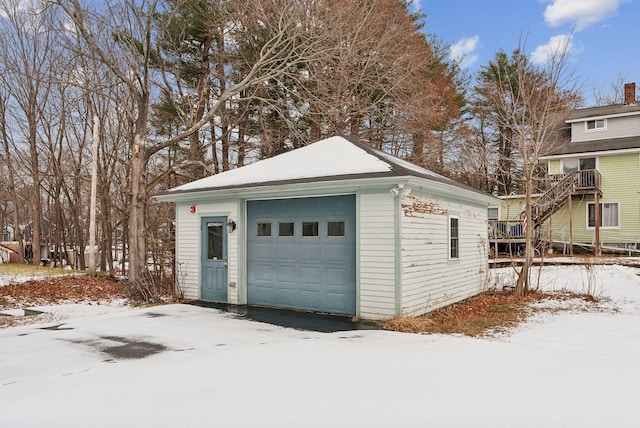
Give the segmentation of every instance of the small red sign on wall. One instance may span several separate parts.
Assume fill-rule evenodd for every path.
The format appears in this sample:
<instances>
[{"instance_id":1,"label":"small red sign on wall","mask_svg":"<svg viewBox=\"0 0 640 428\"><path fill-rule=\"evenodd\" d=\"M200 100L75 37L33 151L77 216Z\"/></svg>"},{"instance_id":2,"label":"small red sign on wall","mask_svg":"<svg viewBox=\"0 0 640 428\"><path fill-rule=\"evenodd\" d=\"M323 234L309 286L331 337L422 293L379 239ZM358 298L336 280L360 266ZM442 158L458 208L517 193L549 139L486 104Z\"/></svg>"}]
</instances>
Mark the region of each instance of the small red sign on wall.
<instances>
[{"instance_id":1,"label":"small red sign on wall","mask_svg":"<svg viewBox=\"0 0 640 428\"><path fill-rule=\"evenodd\" d=\"M194 205L190 207L190 212L192 213L196 213L196 206Z\"/></svg>"}]
</instances>

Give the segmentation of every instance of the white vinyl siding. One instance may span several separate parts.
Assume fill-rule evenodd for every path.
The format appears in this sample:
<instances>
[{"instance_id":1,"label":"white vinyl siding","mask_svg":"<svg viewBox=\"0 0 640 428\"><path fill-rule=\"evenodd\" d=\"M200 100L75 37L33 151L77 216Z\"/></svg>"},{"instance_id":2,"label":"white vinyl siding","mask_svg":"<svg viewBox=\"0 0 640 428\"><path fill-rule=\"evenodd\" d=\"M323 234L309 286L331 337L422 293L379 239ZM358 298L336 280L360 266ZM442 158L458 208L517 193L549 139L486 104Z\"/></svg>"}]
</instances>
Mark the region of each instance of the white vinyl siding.
<instances>
[{"instance_id":1,"label":"white vinyl siding","mask_svg":"<svg viewBox=\"0 0 640 428\"><path fill-rule=\"evenodd\" d=\"M360 195L359 241L357 245L359 249L360 264L359 283L359 316L368 319L381 319L390 318L395 315L395 267L394 250L395 246L394 231L394 198L390 193L386 192L381 194L364 194Z\"/></svg>"},{"instance_id":2,"label":"white vinyl siding","mask_svg":"<svg viewBox=\"0 0 640 428\"><path fill-rule=\"evenodd\" d=\"M356 315L363 319L389 319L397 315L397 309L403 314L421 314L477 294L485 286L488 269L487 256L487 205L471 205L428 196L415 188L410 195L393 197L387 188L376 193L368 192L357 193L357 290ZM245 245L243 238L246 225L238 211L244 205L236 200L228 199L218 202L197 203L196 213L188 212L192 203L178 203L176 210L176 240L177 280L187 298L200 299L200 219L204 216L226 216L238 222L237 230L228 235L229 281L228 294L229 303L246 304L246 293L243 267L239 265L239 246ZM449 260L449 220L451 214L459 217L459 259ZM408 201L417 201L413 212L403 205ZM402 201L402 209L395 205Z\"/></svg>"},{"instance_id":3,"label":"white vinyl siding","mask_svg":"<svg viewBox=\"0 0 640 428\"><path fill-rule=\"evenodd\" d=\"M190 213L190 204L176 204L176 279L177 283L187 299L200 299L200 253L201 243L200 218L206 216L226 216L237 222L237 203L196 204L196 213ZM228 281L237 285L228 288L228 303L238 303L238 229L228 235Z\"/></svg>"},{"instance_id":4,"label":"white vinyl siding","mask_svg":"<svg viewBox=\"0 0 640 428\"><path fill-rule=\"evenodd\" d=\"M403 200L403 206L412 202L411 199L419 201L417 205L431 207L431 212L413 212L405 209L402 221L402 270L403 300L402 305L404 314L419 315L477 294L485 287L488 269L487 258L487 206L472 206L435 200L424 197L414 197L412 192L412 196ZM459 219L459 259L449 260L449 229L450 213Z\"/></svg>"},{"instance_id":5,"label":"white vinyl siding","mask_svg":"<svg viewBox=\"0 0 640 428\"><path fill-rule=\"evenodd\" d=\"M605 129L591 129L587 130L587 121L579 121L571 123L571 136L572 142L580 142L636 136L640 134L640 115L633 115L631 116L606 118L606 125ZM606 146L601 149L606 150Z\"/></svg>"}]
</instances>

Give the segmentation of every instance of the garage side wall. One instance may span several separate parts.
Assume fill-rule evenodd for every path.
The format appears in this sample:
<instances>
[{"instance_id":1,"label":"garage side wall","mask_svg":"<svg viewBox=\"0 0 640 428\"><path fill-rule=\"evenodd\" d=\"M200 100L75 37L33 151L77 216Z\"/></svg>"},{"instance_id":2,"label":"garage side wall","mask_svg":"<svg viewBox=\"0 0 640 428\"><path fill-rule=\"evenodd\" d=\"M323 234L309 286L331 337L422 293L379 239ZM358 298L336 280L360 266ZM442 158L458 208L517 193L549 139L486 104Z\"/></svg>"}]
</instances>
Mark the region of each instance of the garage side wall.
<instances>
[{"instance_id":1,"label":"garage side wall","mask_svg":"<svg viewBox=\"0 0 640 428\"><path fill-rule=\"evenodd\" d=\"M404 196L402 200L402 226L401 230L402 248L402 272L403 298L402 309L404 315L419 315L477 294L485 288L488 271L487 246L487 208L455 202L413 193L409 196ZM458 218L459 232L459 258L450 258L449 224L451 216Z\"/></svg>"},{"instance_id":2,"label":"garage side wall","mask_svg":"<svg viewBox=\"0 0 640 428\"><path fill-rule=\"evenodd\" d=\"M359 261L359 316L368 319L386 319L395 316L395 270L394 247L395 243L394 222L394 199L389 192L375 194L359 194L359 241L358 245Z\"/></svg>"},{"instance_id":3,"label":"garage side wall","mask_svg":"<svg viewBox=\"0 0 640 428\"><path fill-rule=\"evenodd\" d=\"M181 289L187 299L200 299L200 261L201 235L200 226L202 217L213 216L225 216L238 222L237 201L216 203L192 203L176 204L176 270L177 284ZM228 235L228 283L235 285L228 288L228 295L229 303L238 303L238 294L237 290L238 278L238 248L239 234L237 230ZM189 212L191 205L196 207L196 213Z\"/></svg>"}]
</instances>

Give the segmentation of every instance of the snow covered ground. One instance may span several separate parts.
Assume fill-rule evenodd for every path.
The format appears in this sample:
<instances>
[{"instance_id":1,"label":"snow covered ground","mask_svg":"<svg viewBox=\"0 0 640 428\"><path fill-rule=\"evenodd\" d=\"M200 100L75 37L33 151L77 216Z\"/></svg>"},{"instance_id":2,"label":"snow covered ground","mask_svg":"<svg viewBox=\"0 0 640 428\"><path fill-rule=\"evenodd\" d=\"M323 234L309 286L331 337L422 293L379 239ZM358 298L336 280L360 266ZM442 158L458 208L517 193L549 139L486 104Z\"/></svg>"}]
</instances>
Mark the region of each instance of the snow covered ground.
<instances>
[{"instance_id":1,"label":"snow covered ground","mask_svg":"<svg viewBox=\"0 0 640 428\"><path fill-rule=\"evenodd\" d=\"M48 307L49 312L62 311L67 320L0 330L0 427L205 427L220 426L249 427L397 427L402 426L473 427L640 427L640 269L617 266L597 266L589 270L579 266L545 266L539 282L544 289L588 291L608 299L597 312L581 312L578 301L550 302L547 307L566 310L541 312L508 335L482 339L454 336L408 334L380 331L321 333L294 330L235 318L233 314L187 305L172 305L97 313L79 312L80 307ZM510 269L494 270L497 283L506 282Z\"/></svg>"}]
</instances>

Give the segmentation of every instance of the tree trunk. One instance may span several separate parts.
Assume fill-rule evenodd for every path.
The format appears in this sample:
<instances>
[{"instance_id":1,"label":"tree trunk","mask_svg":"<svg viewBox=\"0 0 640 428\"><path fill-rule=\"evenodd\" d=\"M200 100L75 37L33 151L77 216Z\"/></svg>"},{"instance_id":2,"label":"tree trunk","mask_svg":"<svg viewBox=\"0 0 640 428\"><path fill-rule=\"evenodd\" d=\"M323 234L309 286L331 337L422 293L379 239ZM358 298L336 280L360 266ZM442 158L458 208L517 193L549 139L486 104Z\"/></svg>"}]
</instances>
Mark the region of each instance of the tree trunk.
<instances>
[{"instance_id":1,"label":"tree trunk","mask_svg":"<svg viewBox=\"0 0 640 428\"><path fill-rule=\"evenodd\" d=\"M3 146L8 173L8 191L12 204L12 218L14 230L14 239L18 241L19 249L19 262L22 263L24 259L24 244L22 238L22 234L20 230L19 213L19 199L15 187L15 179L11 155L10 154L9 137L7 133L5 112L6 114L4 99L0 98L0 136L3 142Z\"/></svg>"},{"instance_id":2,"label":"tree trunk","mask_svg":"<svg viewBox=\"0 0 640 428\"><path fill-rule=\"evenodd\" d=\"M238 136L238 150L237 167L240 167L244 165L246 149L245 136L245 129L246 123L242 120L239 125Z\"/></svg>"},{"instance_id":3,"label":"tree trunk","mask_svg":"<svg viewBox=\"0 0 640 428\"><path fill-rule=\"evenodd\" d=\"M89 272L90 276L95 276L96 272L96 220L97 198L97 177L99 134L99 120L98 116L93 116L93 126L92 157L91 180L90 207L89 238Z\"/></svg>"},{"instance_id":4,"label":"tree trunk","mask_svg":"<svg viewBox=\"0 0 640 428\"><path fill-rule=\"evenodd\" d=\"M211 145L213 165L214 167L214 174L221 172L220 167L217 150L216 136L215 131L216 127L214 119L210 123L210 131L212 143Z\"/></svg>"},{"instance_id":5,"label":"tree trunk","mask_svg":"<svg viewBox=\"0 0 640 428\"><path fill-rule=\"evenodd\" d=\"M532 210L531 185L526 185L526 194L525 199L526 203L525 210L525 217L524 221L526 222L525 237L525 255L521 271L520 271L516 285L515 294L521 296L527 292L529 287L529 273L533 258L533 253L535 250L533 243L533 235L534 223L532 217ZM529 184L532 181L528 181Z\"/></svg>"},{"instance_id":6,"label":"tree trunk","mask_svg":"<svg viewBox=\"0 0 640 428\"><path fill-rule=\"evenodd\" d=\"M104 184L101 187L101 224L102 236L101 245L102 255L100 265L101 270L105 272L111 272L113 269L113 228L111 223L112 219L110 207L109 192L108 186Z\"/></svg>"},{"instance_id":7,"label":"tree trunk","mask_svg":"<svg viewBox=\"0 0 640 428\"><path fill-rule=\"evenodd\" d=\"M141 132L146 130L146 119L139 117L136 126L136 131L134 138L132 152L130 176L130 186L131 194L129 212L128 230L129 238L129 279L133 282L142 279L146 268L145 210L146 206L146 190L145 175L146 163L145 142L146 132Z\"/></svg>"},{"instance_id":8,"label":"tree trunk","mask_svg":"<svg viewBox=\"0 0 640 428\"><path fill-rule=\"evenodd\" d=\"M33 187L32 204L33 226L32 246L33 254L32 264L36 266L40 265L41 259L41 254L40 247L41 243L42 221L42 204L40 192L39 160L37 142L36 136L37 130L35 115L35 108L34 106L33 116L28 118L29 124L29 137L30 151L31 171Z\"/></svg>"}]
</instances>

